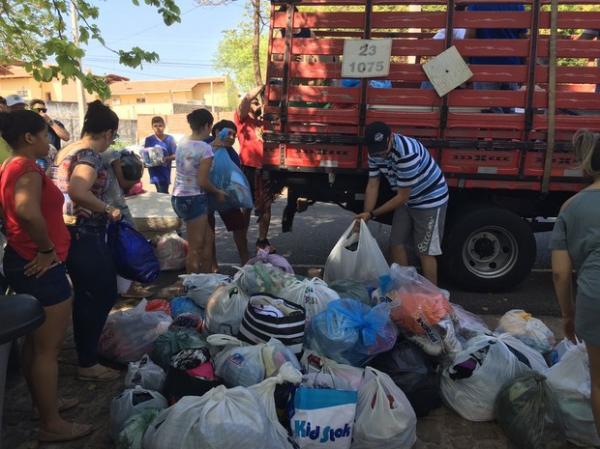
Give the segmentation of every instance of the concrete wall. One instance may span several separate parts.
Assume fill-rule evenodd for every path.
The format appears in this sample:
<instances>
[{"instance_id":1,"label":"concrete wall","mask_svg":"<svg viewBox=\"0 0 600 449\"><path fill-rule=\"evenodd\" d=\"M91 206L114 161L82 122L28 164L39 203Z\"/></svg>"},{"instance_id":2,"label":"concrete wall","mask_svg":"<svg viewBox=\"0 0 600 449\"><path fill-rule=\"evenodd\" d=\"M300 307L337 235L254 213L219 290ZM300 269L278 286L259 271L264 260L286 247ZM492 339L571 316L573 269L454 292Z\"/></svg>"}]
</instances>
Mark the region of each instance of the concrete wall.
<instances>
[{"instance_id":1,"label":"concrete wall","mask_svg":"<svg viewBox=\"0 0 600 449\"><path fill-rule=\"evenodd\" d=\"M163 115L166 125L166 133L174 135L176 138L181 136L190 134L190 130L186 116L190 111L187 112L167 115ZM137 119L137 139L138 143L143 144L145 138L149 135L153 134L151 123L152 115L140 115ZM233 111L217 111L213 114L216 122L223 119L233 120ZM195 107L192 109L196 109L199 107Z\"/></svg>"},{"instance_id":2,"label":"concrete wall","mask_svg":"<svg viewBox=\"0 0 600 449\"><path fill-rule=\"evenodd\" d=\"M79 138L81 130L81 125L78 116L78 108L76 102L47 102L48 114L54 119L61 121L65 126L71 135L71 141L75 141ZM118 131L120 136L119 140L127 144L132 144L136 142L137 130L137 120L129 120L120 118Z\"/></svg>"}]
</instances>

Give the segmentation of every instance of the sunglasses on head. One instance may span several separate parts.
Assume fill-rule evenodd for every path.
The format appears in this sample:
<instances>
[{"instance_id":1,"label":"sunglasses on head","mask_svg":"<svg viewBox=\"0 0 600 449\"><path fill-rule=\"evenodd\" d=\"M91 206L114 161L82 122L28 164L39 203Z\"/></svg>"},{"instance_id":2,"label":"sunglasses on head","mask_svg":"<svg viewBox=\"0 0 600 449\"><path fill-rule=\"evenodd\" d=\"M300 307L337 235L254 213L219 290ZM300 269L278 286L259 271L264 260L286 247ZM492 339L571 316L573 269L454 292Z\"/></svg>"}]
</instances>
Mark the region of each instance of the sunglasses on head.
<instances>
[{"instance_id":1,"label":"sunglasses on head","mask_svg":"<svg viewBox=\"0 0 600 449\"><path fill-rule=\"evenodd\" d=\"M47 112L47 108L33 108L33 112L34 111L39 113L40 112L46 113Z\"/></svg>"}]
</instances>

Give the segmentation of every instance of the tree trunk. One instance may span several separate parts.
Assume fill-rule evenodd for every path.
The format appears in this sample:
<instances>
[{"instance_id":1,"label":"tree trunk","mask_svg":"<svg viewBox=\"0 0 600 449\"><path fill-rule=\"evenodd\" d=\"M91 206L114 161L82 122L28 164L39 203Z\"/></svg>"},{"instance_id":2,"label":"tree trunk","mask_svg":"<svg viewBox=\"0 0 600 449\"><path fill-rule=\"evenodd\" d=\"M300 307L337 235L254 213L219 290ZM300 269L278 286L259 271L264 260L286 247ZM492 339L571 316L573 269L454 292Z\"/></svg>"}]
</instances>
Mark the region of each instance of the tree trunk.
<instances>
[{"instance_id":1,"label":"tree trunk","mask_svg":"<svg viewBox=\"0 0 600 449\"><path fill-rule=\"evenodd\" d=\"M260 31L261 27L260 12L260 6L261 8L260 0L252 0L253 10L253 42L252 46L253 62L253 66L254 72L255 82L257 86L263 84L261 73L260 58Z\"/></svg>"}]
</instances>

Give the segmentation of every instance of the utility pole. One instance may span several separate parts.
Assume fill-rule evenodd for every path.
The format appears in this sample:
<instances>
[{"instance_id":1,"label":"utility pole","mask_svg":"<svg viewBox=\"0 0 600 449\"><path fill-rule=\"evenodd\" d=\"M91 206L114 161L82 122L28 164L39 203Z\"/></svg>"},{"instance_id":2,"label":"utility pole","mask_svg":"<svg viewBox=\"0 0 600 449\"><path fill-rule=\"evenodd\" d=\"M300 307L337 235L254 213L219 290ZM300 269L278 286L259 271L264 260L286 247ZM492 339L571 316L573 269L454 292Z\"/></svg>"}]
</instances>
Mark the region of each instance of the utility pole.
<instances>
[{"instance_id":1,"label":"utility pole","mask_svg":"<svg viewBox=\"0 0 600 449\"><path fill-rule=\"evenodd\" d=\"M83 86L80 79L76 77L76 86L78 105L79 125L80 129L83 125L85 113L85 97L84 93ZM79 35L76 0L71 0L70 5L71 25L72 29L73 43L79 48ZM79 66L80 71L81 69L81 60L78 60Z\"/></svg>"}]
</instances>

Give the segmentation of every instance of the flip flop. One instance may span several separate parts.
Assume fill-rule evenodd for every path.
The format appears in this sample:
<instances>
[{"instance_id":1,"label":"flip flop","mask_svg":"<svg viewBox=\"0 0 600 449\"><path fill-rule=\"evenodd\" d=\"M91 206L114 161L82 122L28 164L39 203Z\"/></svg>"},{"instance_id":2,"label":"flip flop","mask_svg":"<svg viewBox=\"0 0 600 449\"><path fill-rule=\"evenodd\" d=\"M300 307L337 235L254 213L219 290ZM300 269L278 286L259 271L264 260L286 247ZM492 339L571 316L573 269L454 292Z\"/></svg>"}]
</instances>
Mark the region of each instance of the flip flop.
<instances>
[{"instance_id":1,"label":"flip flop","mask_svg":"<svg viewBox=\"0 0 600 449\"><path fill-rule=\"evenodd\" d=\"M64 442L76 440L87 436L91 434L95 429L90 425L86 425L74 423L71 423L71 428L70 432L62 433L57 433L40 430L38 438L39 442L45 443Z\"/></svg>"},{"instance_id":2,"label":"flip flop","mask_svg":"<svg viewBox=\"0 0 600 449\"><path fill-rule=\"evenodd\" d=\"M75 398L58 398L58 411L61 412L69 410L79 405L80 403L79 399ZM32 414L32 420L39 420L40 418L39 411L37 407L33 405Z\"/></svg>"},{"instance_id":3,"label":"flip flop","mask_svg":"<svg viewBox=\"0 0 600 449\"><path fill-rule=\"evenodd\" d=\"M104 367L101 371L95 374L78 374L77 378L82 381L97 382L109 382L113 381L118 380L120 376L119 372L114 370L110 370Z\"/></svg>"}]
</instances>

